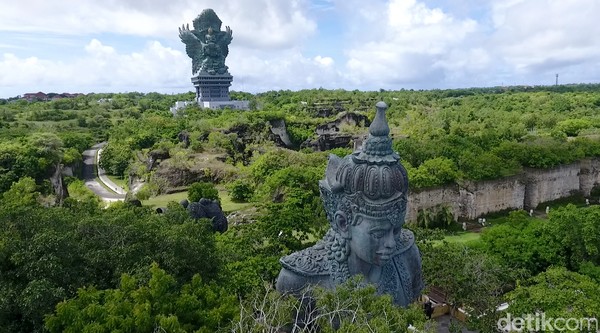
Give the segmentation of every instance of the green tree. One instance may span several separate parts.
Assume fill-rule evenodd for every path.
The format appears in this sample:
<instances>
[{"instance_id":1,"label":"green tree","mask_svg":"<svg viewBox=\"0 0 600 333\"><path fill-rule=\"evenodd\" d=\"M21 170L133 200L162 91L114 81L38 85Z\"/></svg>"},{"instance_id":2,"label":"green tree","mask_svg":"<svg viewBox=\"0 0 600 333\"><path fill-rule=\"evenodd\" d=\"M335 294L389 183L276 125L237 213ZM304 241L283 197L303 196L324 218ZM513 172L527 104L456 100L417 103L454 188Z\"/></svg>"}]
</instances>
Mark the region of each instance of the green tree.
<instances>
[{"instance_id":1,"label":"green tree","mask_svg":"<svg viewBox=\"0 0 600 333\"><path fill-rule=\"evenodd\" d=\"M224 265L221 277L223 283L231 292L239 295L245 297L261 286L267 281L274 281L281 268L279 261L281 256L281 252L274 248L270 241L265 241L263 224L258 222L230 226L226 232L216 234L218 252L223 259Z\"/></svg>"},{"instance_id":2,"label":"green tree","mask_svg":"<svg viewBox=\"0 0 600 333\"><path fill-rule=\"evenodd\" d=\"M252 184L248 180L242 179L238 179L230 184L230 196L233 202L246 202L250 200L254 194L254 190Z\"/></svg>"},{"instance_id":3,"label":"green tree","mask_svg":"<svg viewBox=\"0 0 600 333\"><path fill-rule=\"evenodd\" d=\"M577 136L582 130L593 127L592 121L585 119L566 119L555 124L557 129L563 132L568 136Z\"/></svg>"},{"instance_id":4,"label":"green tree","mask_svg":"<svg viewBox=\"0 0 600 333\"><path fill-rule=\"evenodd\" d=\"M84 184L84 181L79 179L75 179L68 182L67 186L69 197L75 200L82 201L94 201L100 203L100 198Z\"/></svg>"},{"instance_id":5,"label":"green tree","mask_svg":"<svg viewBox=\"0 0 600 333\"><path fill-rule=\"evenodd\" d=\"M194 275L190 282L180 287L175 278L153 264L150 270L150 280L145 284L138 278L125 274L121 276L119 288L115 289L98 290L93 287L79 289L75 298L58 304L54 313L46 318L45 325L49 332L113 332L117 331L140 332L162 331L175 332L214 332L230 324L239 312L237 299L213 282L205 283L199 275Z\"/></svg>"},{"instance_id":6,"label":"green tree","mask_svg":"<svg viewBox=\"0 0 600 333\"><path fill-rule=\"evenodd\" d=\"M23 177L16 182L12 184L9 190L1 194L0 196L3 202L0 206L0 208L5 209L12 209L20 207L35 206L40 193L36 191L36 185L34 180L30 177Z\"/></svg>"},{"instance_id":7,"label":"green tree","mask_svg":"<svg viewBox=\"0 0 600 333\"><path fill-rule=\"evenodd\" d=\"M516 211L510 213L507 222L503 224L494 226L483 231L481 238L483 249L488 253L498 257L506 264L516 268L526 269L533 275L543 272L548 267L554 263L562 262L562 257L560 254L560 250L552 240L550 235L545 232L548 221L530 218L524 211Z\"/></svg>"},{"instance_id":8,"label":"green tree","mask_svg":"<svg viewBox=\"0 0 600 333\"><path fill-rule=\"evenodd\" d=\"M325 216L318 186L318 182L323 173L322 168L310 167L290 166L274 172L257 190L257 197L262 199L265 204L264 214L258 219L263 222L262 226L266 238L272 240L272 246L280 248L285 253L299 250L306 246L305 242L311 238L319 238L323 236L329 225Z\"/></svg>"},{"instance_id":9,"label":"green tree","mask_svg":"<svg viewBox=\"0 0 600 333\"><path fill-rule=\"evenodd\" d=\"M417 168L408 167L407 170L409 173L409 183L412 188L422 188L442 185L453 182L457 179L458 175L457 168L453 161L445 157L439 157L427 160Z\"/></svg>"},{"instance_id":10,"label":"green tree","mask_svg":"<svg viewBox=\"0 0 600 333\"><path fill-rule=\"evenodd\" d=\"M50 313L58 302L74 296L78 288L93 285L98 289L115 288L122 273L143 273L152 262L157 262L180 283L189 282L194 274L200 274L205 282L213 281L220 274L221 260L215 249L215 243L211 225L208 220L194 221L180 205L170 205L167 213L158 215L146 208L132 206L126 203L116 204L107 209L100 209L96 202L67 202L64 207L18 206L7 210L3 199L0 204L0 286L0 332L24 332L41 331L43 316Z\"/></svg>"},{"instance_id":11,"label":"green tree","mask_svg":"<svg viewBox=\"0 0 600 333\"><path fill-rule=\"evenodd\" d=\"M579 269L579 273L587 276L593 279L598 283L600 283L600 265L594 265L593 263L589 262L584 262L580 265Z\"/></svg>"},{"instance_id":12,"label":"green tree","mask_svg":"<svg viewBox=\"0 0 600 333\"><path fill-rule=\"evenodd\" d=\"M129 166L130 161L132 157L132 152L129 146L125 144L113 142L111 142L104 147L100 156L99 165L104 169L110 174L118 176L124 176L125 172Z\"/></svg>"},{"instance_id":13,"label":"green tree","mask_svg":"<svg viewBox=\"0 0 600 333\"><path fill-rule=\"evenodd\" d=\"M484 332L496 332L492 329L501 315L494 310L500 304L505 290L512 288L517 279L525 276L523 270L515 269L480 250L467 247L461 244L443 242L437 246L426 244L420 247L423 258L423 273L427 286L435 286L444 292L449 303L454 307L462 306L469 312L469 324Z\"/></svg>"},{"instance_id":14,"label":"green tree","mask_svg":"<svg viewBox=\"0 0 600 333\"><path fill-rule=\"evenodd\" d=\"M508 293L506 297L510 304L508 309L510 313L521 315L534 315L541 312L545 314L546 318L595 318L600 312L600 284L588 277L568 270L563 267L551 267L546 271L517 286L514 290ZM583 326L580 332L596 332L597 326L590 330Z\"/></svg>"},{"instance_id":15,"label":"green tree","mask_svg":"<svg viewBox=\"0 0 600 333\"><path fill-rule=\"evenodd\" d=\"M560 260L551 261L552 263L561 264L575 272L583 262L590 262L596 265L600 265L600 224L596 222L600 220L600 206L578 207L571 204L551 211L548 222L544 227L543 232L546 237L550 245L556 249L560 256Z\"/></svg>"}]
</instances>

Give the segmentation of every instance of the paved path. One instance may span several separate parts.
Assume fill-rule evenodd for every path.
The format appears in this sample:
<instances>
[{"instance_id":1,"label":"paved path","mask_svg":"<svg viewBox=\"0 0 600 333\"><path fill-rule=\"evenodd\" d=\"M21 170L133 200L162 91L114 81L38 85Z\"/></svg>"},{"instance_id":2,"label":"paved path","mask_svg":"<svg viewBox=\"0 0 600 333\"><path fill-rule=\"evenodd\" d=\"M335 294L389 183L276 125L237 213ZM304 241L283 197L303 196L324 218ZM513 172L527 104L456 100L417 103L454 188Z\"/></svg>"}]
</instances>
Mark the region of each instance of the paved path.
<instances>
[{"instance_id":1,"label":"paved path","mask_svg":"<svg viewBox=\"0 0 600 333\"><path fill-rule=\"evenodd\" d=\"M99 164L97 165L98 175L98 176L101 182L112 190L116 192L116 193L124 196L127 192L122 188L115 183L108 177L107 176L105 170L101 168ZM99 161L103 148L103 146L97 150L97 161Z\"/></svg>"},{"instance_id":2,"label":"paved path","mask_svg":"<svg viewBox=\"0 0 600 333\"><path fill-rule=\"evenodd\" d=\"M104 201L110 202L117 201L123 201L125 197L125 191L108 179L102 169L98 167L99 175L100 179L110 188L115 190L115 192L109 191L96 180L96 157L98 150L102 148L107 143L100 143L83 152L83 176L85 185L89 188Z\"/></svg>"}]
</instances>

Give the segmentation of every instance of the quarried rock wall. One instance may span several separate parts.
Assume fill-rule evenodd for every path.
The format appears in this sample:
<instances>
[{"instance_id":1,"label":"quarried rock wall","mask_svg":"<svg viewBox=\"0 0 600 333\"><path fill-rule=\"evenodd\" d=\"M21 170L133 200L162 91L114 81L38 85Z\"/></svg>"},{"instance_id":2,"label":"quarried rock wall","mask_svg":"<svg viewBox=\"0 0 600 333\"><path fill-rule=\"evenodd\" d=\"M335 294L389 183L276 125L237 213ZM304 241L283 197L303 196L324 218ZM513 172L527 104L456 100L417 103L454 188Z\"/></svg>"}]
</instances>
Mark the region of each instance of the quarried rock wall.
<instances>
[{"instance_id":1,"label":"quarried rock wall","mask_svg":"<svg viewBox=\"0 0 600 333\"><path fill-rule=\"evenodd\" d=\"M462 208L460 218L473 219L486 214L511 209L522 209L524 205L524 201L526 186L523 182L520 176L514 176L492 181L469 182L465 182L460 190L460 199Z\"/></svg>"},{"instance_id":2,"label":"quarried rock wall","mask_svg":"<svg viewBox=\"0 0 600 333\"><path fill-rule=\"evenodd\" d=\"M456 219L460 216L460 200L459 185L447 185L447 186L424 189L423 190L410 192L408 197L406 221L416 221L419 210L428 209L444 205L450 207Z\"/></svg>"},{"instance_id":3,"label":"quarried rock wall","mask_svg":"<svg viewBox=\"0 0 600 333\"><path fill-rule=\"evenodd\" d=\"M548 169L526 169L522 174L495 180L474 182L468 181L458 185L449 185L409 192L406 221L417 221L418 211L443 206L450 207L455 219L473 219L491 213L509 209L534 209L541 203L567 197L579 193L585 196L589 196L593 188L600 186L600 158L585 159L575 163Z\"/></svg>"},{"instance_id":4,"label":"quarried rock wall","mask_svg":"<svg viewBox=\"0 0 600 333\"><path fill-rule=\"evenodd\" d=\"M580 172L581 168L579 162L548 169L526 169L523 175L525 179L526 187L526 193L524 199L524 207L530 209L535 209L540 203L554 200L573 195L580 191Z\"/></svg>"}]
</instances>

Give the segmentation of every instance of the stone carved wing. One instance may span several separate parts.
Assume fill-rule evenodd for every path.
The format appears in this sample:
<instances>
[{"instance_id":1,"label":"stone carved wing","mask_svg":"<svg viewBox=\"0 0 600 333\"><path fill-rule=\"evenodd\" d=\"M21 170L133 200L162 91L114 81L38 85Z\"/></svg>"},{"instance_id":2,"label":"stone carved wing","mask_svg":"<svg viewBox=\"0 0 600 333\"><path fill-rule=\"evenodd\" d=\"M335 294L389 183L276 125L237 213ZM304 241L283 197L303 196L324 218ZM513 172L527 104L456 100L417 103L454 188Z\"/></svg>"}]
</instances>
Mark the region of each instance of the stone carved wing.
<instances>
[{"instance_id":1,"label":"stone carved wing","mask_svg":"<svg viewBox=\"0 0 600 333\"><path fill-rule=\"evenodd\" d=\"M179 30L179 35L181 40L186 46L186 52L188 56L192 59L192 74L196 73L200 69L201 61L203 57L202 52L202 43L200 39L189 28L189 24L182 26Z\"/></svg>"},{"instance_id":2,"label":"stone carved wing","mask_svg":"<svg viewBox=\"0 0 600 333\"><path fill-rule=\"evenodd\" d=\"M223 58L228 56L228 50L229 52L228 45L231 43L232 39L232 31L229 26L226 26L226 31L220 31L218 34L218 41L217 41L222 51Z\"/></svg>"}]
</instances>

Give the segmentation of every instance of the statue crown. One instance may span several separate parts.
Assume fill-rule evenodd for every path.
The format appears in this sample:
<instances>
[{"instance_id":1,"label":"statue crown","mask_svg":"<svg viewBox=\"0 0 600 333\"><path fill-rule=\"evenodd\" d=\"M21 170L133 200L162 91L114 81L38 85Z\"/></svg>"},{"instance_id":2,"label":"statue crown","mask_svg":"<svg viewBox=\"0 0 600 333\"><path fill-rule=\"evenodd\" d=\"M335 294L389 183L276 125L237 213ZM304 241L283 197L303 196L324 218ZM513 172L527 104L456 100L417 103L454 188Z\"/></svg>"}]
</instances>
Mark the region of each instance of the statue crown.
<instances>
[{"instance_id":1,"label":"statue crown","mask_svg":"<svg viewBox=\"0 0 600 333\"><path fill-rule=\"evenodd\" d=\"M332 222L334 213L341 207L348 212L352 211L374 216L390 214L404 221L408 188L408 179L406 170L400 162L399 156L392 148L392 141L389 135L390 130L387 121L385 113L387 106L383 101L376 104L377 113L369 129L369 136L363 143L362 148L342 158L330 154L324 179L319 182L322 197L328 217Z\"/></svg>"}]
</instances>

